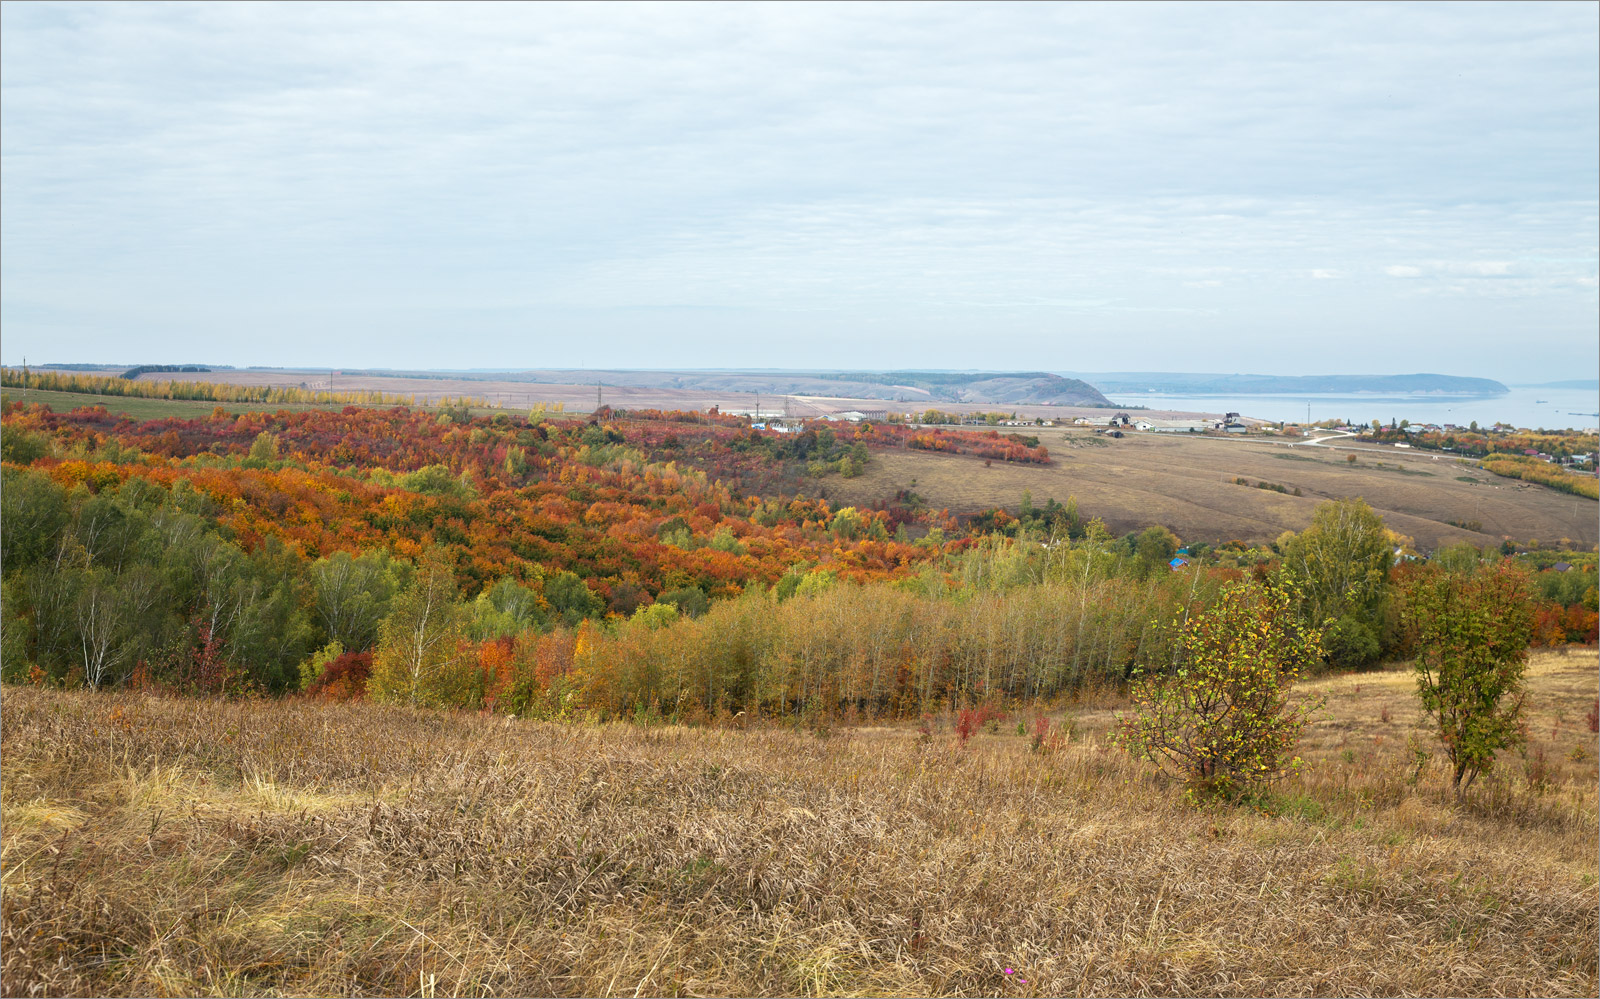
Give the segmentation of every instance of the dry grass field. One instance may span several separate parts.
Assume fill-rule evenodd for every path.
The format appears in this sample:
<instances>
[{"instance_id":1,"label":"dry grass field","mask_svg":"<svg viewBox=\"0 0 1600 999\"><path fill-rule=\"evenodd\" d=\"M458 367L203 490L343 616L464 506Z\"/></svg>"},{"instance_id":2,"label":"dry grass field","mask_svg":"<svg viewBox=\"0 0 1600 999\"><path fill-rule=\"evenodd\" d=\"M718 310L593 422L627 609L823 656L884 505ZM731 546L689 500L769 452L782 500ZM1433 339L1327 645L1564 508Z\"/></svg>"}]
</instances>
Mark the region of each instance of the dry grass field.
<instances>
[{"instance_id":1,"label":"dry grass field","mask_svg":"<svg viewBox=\"0 0 1600 999\"><path fill-rule=\"evenodd\" d=\"M1449 800L1438 760L1419 766L1407 736L1438 749L1417 722L1403 671L1313 681L1330 706L1305 741L1313 769L1278 788L1270 808L1191 809L1106 743L1116 701L1109 693L1054 715L1074 736L1054 752L1035 753L1010 722L960 748L943 719L926 743L909 726L834 730L831 736L756 722L748 730L559 725L481 716L301 702L212 702L8 688L3 697L0 988L5 994L810 995L1596 995L1597 987L1596 745L1583 716L1595 702L1598 664L1594 650L1539 654L1530 670L1533 756L1509 759L1462 804Z\"/></svg>"},{"instance_id":2,"label":"dry grass field","mask_svg":"<svg viewBox=\"0 0 1600 999\"><path fill-rule=\"evenodd\" d=\"M1015 512L1025 489L1037 504L1074 495L1084 516L1100 516L1118 533L1154 523L1168 526L1184 540L1215 542L1234 539L1260 543L1308 526L1314 508L1325 499L1361 496L1384 517L1388 525L1428 549L1462 540L1483 546L1508 536L1518 541L1567 539L1586 548L1600 542L1600 508L1591 500L1496 476L1458 460L1385 447L1292 446L1276 441L1134 434L1116 441L1079 430L1043 429L1022 431L1039 437L1054 459L1049 466L1014 465L912 450L875 454L863 475L853 480L827 480L830 499L865 503L909 487L935 507L963 513L1002 505ZM1481 533L1452 526L1451 521L1481 523ZM1259 481L1283 486L1289 494L1254 487ZM1251 486L1235 485L1234 478L1247 478Z\"/></svg>"}]
</instances>

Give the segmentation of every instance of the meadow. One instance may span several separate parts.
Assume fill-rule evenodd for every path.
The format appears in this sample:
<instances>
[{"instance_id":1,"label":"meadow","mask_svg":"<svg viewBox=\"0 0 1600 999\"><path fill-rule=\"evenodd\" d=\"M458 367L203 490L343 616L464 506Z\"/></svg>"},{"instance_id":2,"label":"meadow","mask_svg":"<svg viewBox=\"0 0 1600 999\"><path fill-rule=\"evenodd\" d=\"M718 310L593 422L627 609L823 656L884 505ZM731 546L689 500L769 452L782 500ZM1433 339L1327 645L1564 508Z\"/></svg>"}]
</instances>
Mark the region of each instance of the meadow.
<instances>
[{"instance_id":1,"label":"meadow","mask_svg":"<svg viewBox=\"0 0 1600 999\"><path fill-rule=\"evenodd\" d=\"M1584 717L1594 703L1597 665L1593 648L1536 654L1529 670L1531 745L1456 803L1417 715L1404 669L1311 680L1300 691L1329 701L1302 744L1313 766L1251 807L1194 808L1107 742L1120 697L1106 689L1054 707L1042 752L1015 729L1023 709L962 744L943 717L923 735L910 725L809 730L746 717L707 727L563 724L308 699L211 701L9 687L1 704L5 994L650 995L1594 995L1597 989L1596 738Z\"/></svg>"},{"instance_id":2,"label":"meadow","mask_svg":"<svg viewBox=\"0 0 1600 999\"><path fill-rule=\"evenodd\" d=\"M1373 445L1293 446L1273 441L1138 435L1112 440L1085 431L1041 428L1024 430L1049 449L1052 460L1047 467L992 463L938 454L888 451L876 456L861 477L829 487L834 501L859 503L911 489L935 508L978 510L1000 505L1014 512L1026 490L1036 503L1074 496L1084 516L1099 516L1117 533L1161 523L1186 541L1218 542L1235 539L1257 544L1272 541L1285 530L1303 530L1317 504L1329 499L1361 497L1383 516L1387 525L1426 550L1453 543L1496 544L1506 535L1518 541L1567 539L1585 549L1600 540L1595 501L1492 475L1471 462ZM1235 478L1282 486L1285 492L1238 485ZM1450 522L1481 524L1481 530L1467 530Z\"/></svg>"}]
</instances>

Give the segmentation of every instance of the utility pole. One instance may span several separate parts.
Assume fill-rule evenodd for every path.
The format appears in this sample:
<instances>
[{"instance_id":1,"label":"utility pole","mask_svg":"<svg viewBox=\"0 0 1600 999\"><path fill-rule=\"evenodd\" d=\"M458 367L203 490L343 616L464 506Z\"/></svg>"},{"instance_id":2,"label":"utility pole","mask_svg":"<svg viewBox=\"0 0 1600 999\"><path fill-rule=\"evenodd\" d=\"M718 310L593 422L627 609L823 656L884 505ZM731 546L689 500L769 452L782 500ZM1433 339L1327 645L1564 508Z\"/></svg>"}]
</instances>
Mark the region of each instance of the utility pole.
<instances>
[{"instance_id":1,"label":"utility pole","mask_svg":"<svg viewBox=\"0 0 1600 999\"><path fill-rule=\"evenodd\" d=\"M597 400L595 410L597 415L602 406L602 384L597 380Z\"/></svg>"},{"instance_id":2,"label":"utility pole","mask_svg":"<svg viewBox=\"0 0 1600 999\"><path fill-rule=\"evenodd\" d=\"M755 394L755 408L752 422L759 422L761 418L760 409L760 403L759 390Z\"/></svg>"},{"instance_id":3,"label":"utility pole","mask_svg":"<svg viewBox=\"0 0 1600 999\"><path fill-rule=\"evenodd\" d=\"M24 356L23 373L23 397L25 401L27 397L29 368L28 368L26 356Z\"/></svg>"}]
</instances>

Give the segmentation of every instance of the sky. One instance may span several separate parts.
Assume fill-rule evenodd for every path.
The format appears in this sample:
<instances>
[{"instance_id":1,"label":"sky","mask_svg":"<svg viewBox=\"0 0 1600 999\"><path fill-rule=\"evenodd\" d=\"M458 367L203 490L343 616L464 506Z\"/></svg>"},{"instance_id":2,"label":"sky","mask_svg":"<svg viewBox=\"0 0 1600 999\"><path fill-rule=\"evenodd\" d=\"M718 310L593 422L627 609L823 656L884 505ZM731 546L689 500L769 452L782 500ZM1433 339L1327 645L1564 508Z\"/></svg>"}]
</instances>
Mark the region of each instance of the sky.
<instances>
[{"instance_id":1,"label":"sky","mask_svg":"<svg viewBox=\"0 0 1600 999\"><path fill-rule=\"evenodd\" d=\"M1600 364L1597 276L1600 234L1600 6L1590 3L957 5L69 4L6 2L0 9L0 360L415 368L747 367L1231 371L1285 374L1438 372L1525 381L1594 377Z\"/></svg>"}]
</instances>

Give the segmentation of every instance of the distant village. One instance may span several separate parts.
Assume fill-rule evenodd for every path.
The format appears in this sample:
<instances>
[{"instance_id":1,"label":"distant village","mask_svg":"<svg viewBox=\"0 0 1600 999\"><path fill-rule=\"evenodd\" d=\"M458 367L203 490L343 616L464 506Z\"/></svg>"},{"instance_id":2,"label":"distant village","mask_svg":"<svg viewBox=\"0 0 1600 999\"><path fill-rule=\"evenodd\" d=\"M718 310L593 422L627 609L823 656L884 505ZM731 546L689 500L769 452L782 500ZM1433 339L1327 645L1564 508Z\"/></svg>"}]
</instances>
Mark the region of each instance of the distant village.
<instances>
[{"instance_id":1,"label":"distant village","mask_svg":"<svg viewBox=\"0 0 1600 999\"><path fill-rule=\"evenodd\" d=\"M1092 429L1099 434L1118 439L1127 431L1169 434L1222 434L1241 435L1254 431L1262 434L1305 433L1314 428L1360 434L1402 435L1419 440L1425 435L1520 433L1519 429L1501 424L1491 429L1450 424L1408 423L1375 428L1369 425L1327 424L1307 429L1294 425L1246 424L1240 412L1229 412L1218 418L1166 420L1133 416L1124 411L1105 416L1086 416L1068 420L1043 417L1024 419L1013 414L975 413L900 412L887 410L847 411L811 417L790 416L786 411L754 409L724 409L724 413L750 418L752 428L784 433L802 433L807 422L846 422L883 421L914 424L1004 427L1016 428L1069 426ZM1594 452L1554 454L1528 447L1520 452L1526 456L1577 470L1594 470L1597 457ZM1413 445L1402 441L1388 441L1396 447L1407 448ZM1586 435L1596 435L1596 429L1583 431Z\"/></svg>"}]
</instances>

